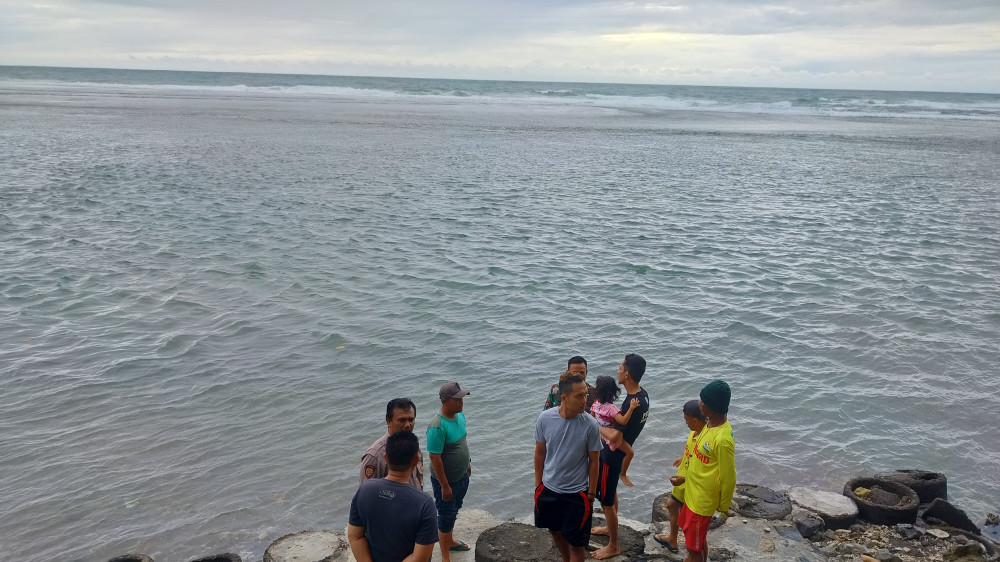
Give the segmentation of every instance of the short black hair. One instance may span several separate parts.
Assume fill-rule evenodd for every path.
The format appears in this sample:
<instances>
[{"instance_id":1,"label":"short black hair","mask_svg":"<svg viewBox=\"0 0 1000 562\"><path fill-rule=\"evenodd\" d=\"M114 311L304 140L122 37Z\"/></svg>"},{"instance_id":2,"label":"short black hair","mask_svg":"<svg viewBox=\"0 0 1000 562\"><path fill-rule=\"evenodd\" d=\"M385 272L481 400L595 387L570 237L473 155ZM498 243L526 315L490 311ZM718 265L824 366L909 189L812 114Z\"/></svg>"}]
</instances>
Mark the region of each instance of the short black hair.
<instances>
[{"instance_id":1,"label":"short black hair","mask_svg":"<svg viewBox=\"0 0 1000 562\"><path fill-rule=\"evenodd\" d=\"M626 371L627 371L634 382L639 383L646 369L646 362L644 358L637 354L632 353L625 356L624 361Z\"/></svg>"},{"instance_id":2,"label":"short black hair","mask_svg":"<svg viewBox=\"0 0 1000 562\"><path fill-rule=\"evenodd\" d=\"M621 390L615 379L606 375L598 377L595 383L596 393L597 400L603 403L614 403L619 397Z\"/></svg>"},{"instance_id":3,"label":"short black hair","mask_svg":"<svg viewBox=\"0 0 1000 562\"><path fill-rule=\"evenodd\" d=\"M414 433L406 431L400 431L390 435L386 441L385 451L387 463L390 469L397 471L409 470L410 463L419 450L419 443L418 438Z\"/></svg>"},{"instance_id":4,"label":"short black hair","mask_svg":"<svg viewBox=\"0 0 1000 562\"><path fill-rule=\"evenodd\" d=\"M580 374L575 374L559 380L559 391L560 397L567 395L572 390L573 386L577 383L585 382L584 377Z\"/></svg>"},{"instance_id":5,"label":"short black hair","mask_svg":"<svg viewBox=\"0 0 1000 562\"><path fill-rule=\"evenodd\" d=\"M574 364L584 364L585 368L587 365L586 359L581 356L577 355L570 358L567 362L567 369Z\"/></svg>"},{"instance_id":6,"label":"short black hair","mask_svg":"<svg viewBox=\"0 0 1000 562\"><path fill-rule=\"evenodd\" d=\"M398 409L406 411L412 409L416 416L416 407L412 400L407 397L402 398L395 398L389 401L386 408L386 421L392 420L394 410Z\"/></svg>"}]
</instances>

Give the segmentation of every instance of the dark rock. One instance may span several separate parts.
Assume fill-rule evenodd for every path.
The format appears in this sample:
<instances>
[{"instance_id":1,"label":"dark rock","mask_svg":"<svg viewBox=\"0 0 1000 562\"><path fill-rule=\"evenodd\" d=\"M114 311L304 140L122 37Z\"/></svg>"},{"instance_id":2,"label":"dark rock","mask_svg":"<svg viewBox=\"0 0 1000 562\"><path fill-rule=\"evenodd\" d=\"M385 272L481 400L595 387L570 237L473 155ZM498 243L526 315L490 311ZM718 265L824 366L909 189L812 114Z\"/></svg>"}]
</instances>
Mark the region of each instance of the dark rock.
<instances>
[{"instance_id":1,"label":"dark rock","mask_svg":"<svg viewBox=\"0 0 1000 562\"><path fill-rule=\"evenodd\" d=\"M652 522L656 522L669 521L669 513L667 509L667 503L671 496L670 492L659 495L654 499L652 505Z\"/></svg>"},{"instance_id":2,"label":"dark rock","mask_svg":"<svg viewBox=\"0 0 1000 562\"><path fill-rule=\"evenodd\" d=\"M791 502L786 495L762 486L747 484L737 484L733 500L738 507L740 515L760 519L783 519L791 513Z\"/></svg>"},{"instance_id":3,"label":"dark rock","mask_svg":"<svg viewBox=\"0 0 1000 562\"><path fill-rule=\"evenodd\" d=\"M978 534L980 530L971 520L965 512L945 500L939 498L934 500L923 514L925 520L930 517L935 518L950 526L974 533Z\"/></svg>"},{"instance_id":4,"label":"dark rock","mask_svg":"<svg viewBox=\"0 0 1000 562\"><path fill-rule=\"evenodd\" d=\"M881 562L902 562L901 558L897 555L885 548L880 548L876 553L875 557Z\"/></svg>"},{"instance_id":5,"label":"dark rock","mask_svg":"<svg viewBox=\"0 0 1000 562\"><path fill-rule=\"evenodd\" d=\"M629 559L636 557L643 554L645 550L645 539L642 533L630 527L619 525L619 544L622 555ZM609 539L607 535L591 535L591 544L600 547L607 546ZM477 562L480 560L477 555ZM559 558L557 553L556 559Z\"/></svg>"},{"instance_id":6,"label":"dark rock","mask_svg":"<svg viewBox=\"0 0 1000 562\"><path fill-rule=\"evenodd\" d=\"M920 503L927 504L938 498L947 499L947 480L944 474L920 470L905 469L879 473L875 475L875 479L889 480L906 486L914 491L918 496Z\"/></svg>"},{"instance_id":7,"label":"dark rock","mask_svg":"<svg viewBox=\"0 0 1000 562\"><path fill-rule=\"evenodd\" d=\"M914 540L919 538L924 535L924 531L911 524L900 523L896 525L896 531L901 537L907 540Z\"/></svg>"},{"instance_id":8,"label":"dark rock","mask_svg":"<svg viewBox=\"0 0 1000 562\"><path fill-rule=\"evenodd\" d=\"M190 561L193 562L242 562L241 557L236 554L230 553L224 553L200 558Z\"/></svg>"},{"instance_id":9,"label":"dark rock","mask_svg":"<svg viewBox=\"0 0 1000 562\"><path fill-rule=\"evenodd\" d=\"M146 555L142 554L127 554L110 559L108 562L154 562L152 558Z\"/></svg>"},{"instance_id":10,"label":"dark rock","mask_svg":"<svg viewBox=\"0 0 1000 562\"><path fill-rule=\"evenodd\" d=\"M943 560L946 562L986 562L986 556L983 547L978 543L970 543L972 544L954 545L950 546L948 550L944 555Z\"/></svg>"},{"instance_id":11,"label":"dark rock","mask_svg":"<svg viewBox=\"0 0 1000 562\"><path fill-rule=\"evenodd\" d=\"M512 522L508 522L484 531L479 535L476 543L475 556L476 562L539 562L560 559L560 555L549 531L524 524Z\"/></svg>"},{"instance_id":12,"label":"dark rock","mask_svg":"<svg viewBox=\"0 0 1000 562\"><path fill-rule=\"evenodd\" d=\"M900 496L891 492L884 490L881 486L875 485L870 490L867 499L873 503L886 506L895 506L899 504Z\"/></svg>"},{"instance_id":13,"label":"dark rock","mask_svg":"<svg viewBox=\"0 0 1000 562\"><path fill-rule=\"evenodd\" d=\"M810 538L820 533L824 530L824 524L821 518L807 512L798 512L793 518L794 524L800 535L804 538Z\"/></svg>"},{"instance_id":14,"label":"dark rock","mask_svg":"<svg viewBox=\"0 0 1000 562\"><path fill-rule=\"evenodd\" d=\"M996 526L1000 525L1000 515L991 512L987 514L985 526Z\"/></svg>"}]
</instances>

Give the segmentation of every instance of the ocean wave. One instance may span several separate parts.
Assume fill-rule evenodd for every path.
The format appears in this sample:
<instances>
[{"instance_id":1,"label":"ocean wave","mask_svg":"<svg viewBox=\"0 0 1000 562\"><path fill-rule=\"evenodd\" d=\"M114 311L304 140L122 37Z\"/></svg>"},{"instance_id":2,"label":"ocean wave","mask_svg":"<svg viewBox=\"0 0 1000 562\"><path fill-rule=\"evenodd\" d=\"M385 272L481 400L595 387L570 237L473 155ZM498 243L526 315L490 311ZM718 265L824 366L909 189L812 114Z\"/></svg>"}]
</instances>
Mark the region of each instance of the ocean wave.
<instances>
[{"instance_id":1,"label":"ocean wave","mask_svg":"<svg viewBox=\"0 0 1000 562\"><path fill-rule=\"evenodd\" d=\"M601 84L575 84L571 87L544 87L530 83L439 80L377 79L364 80L341 77L327 77L342 84L303 83L255 84L250 80L232 84L196 83L138 83L46 80L9 78L0 82L0 91L46 90L122 95L181 95L332 98L354 100L442 101L489 105L586 106L632 111L685 111L765 114L800 116L866 117L927 119L936 118L984 120L991 121L1000 120L1000 98L993 96L966 98L965 94L927 94L927 99L914 97L912 93L843 91L778 89L650 86Z\"/></svg>"}]
</instances>

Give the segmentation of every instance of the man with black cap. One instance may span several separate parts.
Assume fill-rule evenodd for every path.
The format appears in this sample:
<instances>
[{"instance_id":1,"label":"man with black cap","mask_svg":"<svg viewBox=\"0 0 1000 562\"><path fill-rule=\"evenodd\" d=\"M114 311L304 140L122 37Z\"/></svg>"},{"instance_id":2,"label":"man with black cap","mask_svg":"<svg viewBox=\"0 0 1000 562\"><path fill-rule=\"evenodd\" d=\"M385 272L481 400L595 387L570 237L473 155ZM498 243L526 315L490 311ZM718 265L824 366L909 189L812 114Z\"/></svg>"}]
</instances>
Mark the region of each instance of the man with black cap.
<instances>
[{"instance_id":1,"label":"man with black cap","mask_svg":"<svg viewBox=\"0 0 1000 562\"><path fill-rule=\"evenodd\" d=\"M450 551L470 551L469 545L454 539L452 535L457 515L467 491L471 472L471 460L466 438L466 420L463 412L464 397L471 393L463 390L457 382L452 381L440 386L439 397L442 403L441 409L433 418L427 429L427 448L431 462L431 480L436 507L439 539L443 562L450 562Z\"/></svg>"},{"instance_id":2,"label":"man with black cap","mask_svg":"<svg viewBox=\"0 0 1000 562\"><path fill-rule=\"evenodd\" d=\"M721 380L713 380L700 391L700 408L709 422L696 438L686 477L684 503L679 516L679 524L684 533L687 550L686 562L705 562L707 558L706 536L712 516L717 511L728 518L736 484L733 430L727 418L731 396L731 390L728 384Z\"/></svg>"}]
</instances>

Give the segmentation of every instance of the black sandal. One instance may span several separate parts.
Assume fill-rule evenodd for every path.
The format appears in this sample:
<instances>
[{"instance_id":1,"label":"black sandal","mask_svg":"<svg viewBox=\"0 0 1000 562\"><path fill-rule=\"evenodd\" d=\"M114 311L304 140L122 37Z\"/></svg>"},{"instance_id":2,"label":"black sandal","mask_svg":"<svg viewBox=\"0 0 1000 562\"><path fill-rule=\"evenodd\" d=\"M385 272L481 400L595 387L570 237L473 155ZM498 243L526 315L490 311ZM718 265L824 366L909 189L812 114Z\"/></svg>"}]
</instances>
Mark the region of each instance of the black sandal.
<instances>
[{"instance_id":1,"label":"black sandal","mask_svg":"<svg viewBox=\"0 0 1000 562\"><path fill-rule=\"evenodd\" d=\"M661 533L656 533L653 537L655 541L663 546L668 550L673 553L679 553L679 547L670 545L668 541L660 538Z\"/></svg>"}]
</instances>

